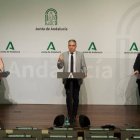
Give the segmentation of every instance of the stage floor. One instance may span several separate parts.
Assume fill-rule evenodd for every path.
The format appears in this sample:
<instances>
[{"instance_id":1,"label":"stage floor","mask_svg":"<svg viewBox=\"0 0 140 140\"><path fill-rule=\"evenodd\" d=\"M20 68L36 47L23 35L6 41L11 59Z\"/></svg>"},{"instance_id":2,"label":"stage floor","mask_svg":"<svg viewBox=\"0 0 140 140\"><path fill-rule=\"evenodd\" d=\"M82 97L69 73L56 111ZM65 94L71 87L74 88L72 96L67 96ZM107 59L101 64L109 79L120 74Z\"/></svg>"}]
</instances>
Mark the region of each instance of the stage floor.
<instances>
[{"instance_id":1,"label":"stage floor","mask_svg":"<svg viewBox=\"0 0 140 140\"><path fill-rule=\"evenodd\" d=\"M18 126L28 126L37 128L41 129L45 129L53 126L53 122L56 116L62 114L66 115L66 105L51 105L43 104L45 105L33 104L20 104L16 105L0 105L0 117L1 125L6 129L13 129L17 127ZM140 127L140 106L134 105L106 105L80 105L79 108L78 115L82 114L85 115L90 119L92 128L93 127L99 127L106 124L112 124L119 128L125 128L136 127L136 128ZM79 127L78 116L77 119L76 126L77 128Z\"/></svg>"}]
</instances>

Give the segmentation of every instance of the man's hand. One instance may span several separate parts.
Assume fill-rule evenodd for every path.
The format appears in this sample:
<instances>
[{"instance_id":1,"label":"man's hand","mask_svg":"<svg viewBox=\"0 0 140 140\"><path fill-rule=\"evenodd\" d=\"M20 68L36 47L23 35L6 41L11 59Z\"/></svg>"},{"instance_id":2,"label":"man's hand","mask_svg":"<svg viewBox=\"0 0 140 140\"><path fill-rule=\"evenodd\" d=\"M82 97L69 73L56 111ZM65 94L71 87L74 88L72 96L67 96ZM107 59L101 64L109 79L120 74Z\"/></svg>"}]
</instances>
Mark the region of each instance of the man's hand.
<instances>
[{"instance_id":1,"label":"man's hand","mask_svg":"<svg viewBox=\"0 0 140 140\"><path fill-rule=\"evenodd\" d=\"M138 75L139 73L139 71L137 70L135 71L134 71L133 75Z\"/></svg>"},{"instance_id":2,"label":"man's hand","mask_svg":"<svg viewBox=\"0 0 140 140\"><path fill-rule=\"evenodd\" d=\"M64 59L61 53L58 59L58 61L64 61Z\"/></svg>"}]
</instances>

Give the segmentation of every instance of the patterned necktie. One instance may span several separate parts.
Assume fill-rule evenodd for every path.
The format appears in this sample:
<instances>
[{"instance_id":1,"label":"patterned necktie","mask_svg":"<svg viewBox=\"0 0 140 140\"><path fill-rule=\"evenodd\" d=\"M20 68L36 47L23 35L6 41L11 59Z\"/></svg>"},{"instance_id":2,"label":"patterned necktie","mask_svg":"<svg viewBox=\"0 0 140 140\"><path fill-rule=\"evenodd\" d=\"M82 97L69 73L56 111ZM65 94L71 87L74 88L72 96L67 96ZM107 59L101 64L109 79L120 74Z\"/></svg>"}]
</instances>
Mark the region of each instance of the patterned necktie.
<instances>
[{"instance_id":1,"label":"patterned necktie","mask_svg":"<svg viewBox=\"0 0 140 140\"><path fill-rule=\"evenodd\" d=\"M73 62L74 64L73 59L73 53L71 53L71 63L70 68L70 72L73 72Z\"/></svg>"}]
</instances>

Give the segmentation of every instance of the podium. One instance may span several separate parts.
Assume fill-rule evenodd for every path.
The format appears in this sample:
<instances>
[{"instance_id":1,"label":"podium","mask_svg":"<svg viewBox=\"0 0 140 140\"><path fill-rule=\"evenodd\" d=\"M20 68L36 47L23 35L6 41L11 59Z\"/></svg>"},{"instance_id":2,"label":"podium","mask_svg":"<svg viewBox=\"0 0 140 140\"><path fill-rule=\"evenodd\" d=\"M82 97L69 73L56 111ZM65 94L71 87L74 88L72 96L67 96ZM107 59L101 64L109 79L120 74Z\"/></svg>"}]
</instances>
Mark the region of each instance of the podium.
<instances>
[{"instance_id":1,"label":"podium","mask_svg":"<svg viewBox=\"0 0 140 140\"><path fill-rule=\"evenodd\" d=\"M75 78L76 79L81 79L85 78L85 73L81 72L72 72L74 73L70 72L57 72L57 78L61 78L65 79L66 78L71 79Z\"/></svg>"},{"instance_id":2,"label":"podium","mask_svg":"<svg viewBox=\"0 0 140 140\"><path fill-rule=\"evenodd\" d=\"M3 71L5 72L0 72L0 78L5 78L11 73L8 71Z\"/></svg>"},{"instance_id":3,"label":"podium","mask_svg":"<svg viewBox=\"0 0 140 140\"><path fill-rule=\"evenodd\" d=\"M64 84L68 82L67 81L68 79L69 85L69 94L70 92L69 97L69 108L70 112L73 112L73 97L74 89L75 85L74 87L75 79L79 80L77 81L79 82L83 82L80 80L86 77L86 76L84 72L73 72L75 73L69 72L57 72L57 78L61 78L65 80L66 80L66 82L64 82ZM68 117L66 117L65 120L64 126L67 127L69 127L70 123L69 118L70 117L71 120L72 116L70 116ZM80 84L79 85L80 87Z\"/></svg>"}]
</instances>

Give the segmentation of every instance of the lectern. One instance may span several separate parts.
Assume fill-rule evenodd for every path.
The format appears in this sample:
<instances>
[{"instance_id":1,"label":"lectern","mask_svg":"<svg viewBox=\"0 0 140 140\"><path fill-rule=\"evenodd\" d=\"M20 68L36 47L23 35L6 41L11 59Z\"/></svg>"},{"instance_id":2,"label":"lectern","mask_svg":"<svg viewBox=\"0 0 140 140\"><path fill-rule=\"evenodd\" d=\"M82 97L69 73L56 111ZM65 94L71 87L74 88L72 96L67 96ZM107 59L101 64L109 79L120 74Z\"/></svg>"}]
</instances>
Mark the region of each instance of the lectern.
<instances>
[{"instance_id":1,"label":"lectern","mask_svg":"<svg viewBox=\"0 0 140 140\"><path fill-rule=\"evenodd\" d=\"M70 94L71 92L70 97L70 99L73 103L72 99L72 96L74 88L73 81L75 79L81 79L85 78L85 73L81 72L73 72L75 73L69 72L57 72L57 78L68 79L70 79L69 83L70 81ZM69 121L67 116L65 120L64 126L68 127L70 125L69 122ZM71 113L73 109L72 103L70 107Z\"/></svg>"},{"instance_id":2,"label":"lectern","mask_svg":"<svg viewBox=\"0 0 140 140\"><path fill-rule=\"evenodd\" d=\"M72 72L74 73L70 72L57 72L57 78L63 78L63 79L67 78L70 79L68 78L73 79L71 78L81 79L85 78L85 73L81 72Z\"/></svg>"}]
</instances>

